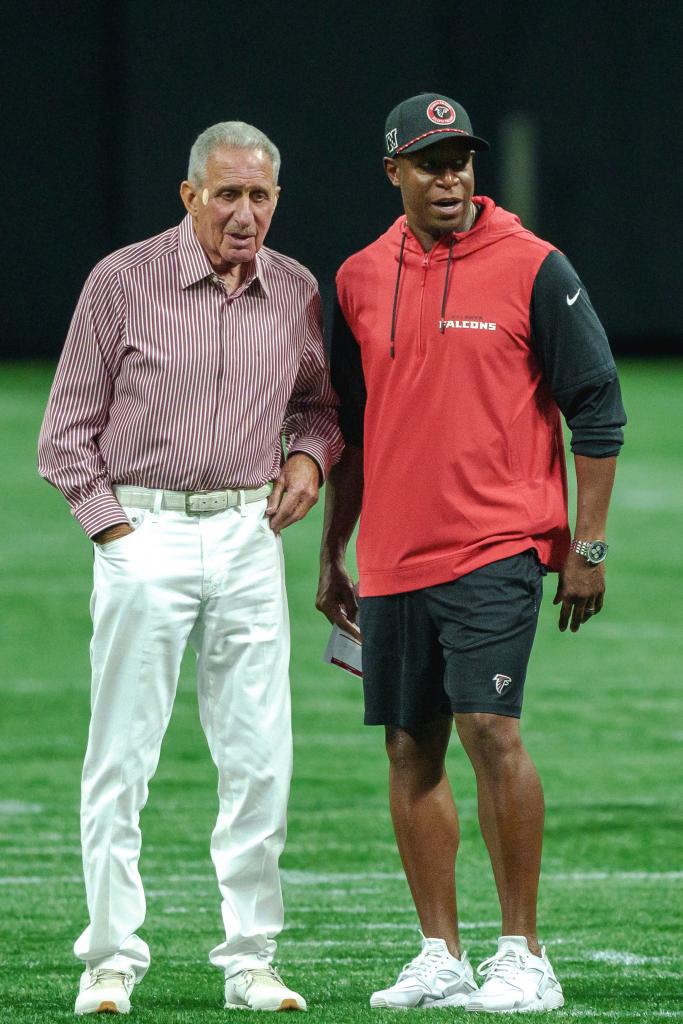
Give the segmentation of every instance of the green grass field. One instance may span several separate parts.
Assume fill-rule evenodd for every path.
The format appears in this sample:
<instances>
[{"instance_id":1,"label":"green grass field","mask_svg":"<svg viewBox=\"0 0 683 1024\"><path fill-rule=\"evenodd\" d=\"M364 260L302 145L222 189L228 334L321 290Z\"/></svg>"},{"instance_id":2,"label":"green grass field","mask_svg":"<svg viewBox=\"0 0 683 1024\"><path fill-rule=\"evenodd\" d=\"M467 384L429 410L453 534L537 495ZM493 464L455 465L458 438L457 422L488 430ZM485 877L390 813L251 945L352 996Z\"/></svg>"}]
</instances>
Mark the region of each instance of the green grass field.
<instances>
[{"instance_id":1,"label":"green grass field","mask_svg":"<svg viewBox=\"0 0 683 1024\"><path fill-rule=\"evenodd\" d=\"M629 422L609 531L608 591L604 612L576 636L557 632L550 577L527 686L523 732L543 777L548 808L539 928L565 990L566 1008L535 1020L638 1021L683 1020L680 946L683 935L683 838L681 810L683 619L682 470L680 416L683 363L627 363L621 369ZM20 1023L71 1020L79 969L70 947L86 921L78 838L79 775L87 732L90 548L59 495L35 474L35 442L53 370L52 366L0 366L0 402L3 448L2 618L0 848L0 1019ZM288 920L277 957L287 980L305 994L316 1022L396 1020L392 1011L369 1011L368 994L387 984L419 947L417 923L393 841L386 799L386 769L381 730L363 728L359 681L320 662L328 628L313 606L321 508L286 534L293 645L292 678L296 754L288 845L282 862ZM134 996L133 1014L139 1022L208 1022L221 1020L222 977L206 960L220 933L219 902L207 848L216 808L214 772L198 722L191 660L186 658L173 718L143 820L142 874L148 891L148 916L143 934L152 946L153 966ZM459 901L465 945L475 963L493 953L499 917L489 863L478 831L472 771L454 741L449 771L460 809L463 836L459 865ZM462 1010L439 1012L465 1020Z\"/></svg>"}]
</instances>

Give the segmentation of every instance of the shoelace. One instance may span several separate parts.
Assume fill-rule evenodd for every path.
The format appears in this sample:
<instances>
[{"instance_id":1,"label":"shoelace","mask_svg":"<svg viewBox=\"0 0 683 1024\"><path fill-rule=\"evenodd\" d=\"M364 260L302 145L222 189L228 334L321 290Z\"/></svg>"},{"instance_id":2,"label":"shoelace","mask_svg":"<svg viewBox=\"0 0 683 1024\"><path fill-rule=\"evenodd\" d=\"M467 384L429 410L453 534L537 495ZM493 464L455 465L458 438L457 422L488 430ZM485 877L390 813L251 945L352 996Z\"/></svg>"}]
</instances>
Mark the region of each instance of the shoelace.
<instances>
[{"instance_id":1,"label":"shoelace","mask_svg":"<svg viewBox=\"0 0 683 1024\"><path fill-rule=\"evenodd\" d=\"M267 967L269 968L252 969L246 972L251 981L257 981L263 983L277 984L284 986L284 982L277 971L274 967Z\"/></svg>"},{"instance_id":2,"label":"shoelace","mask_svg":"<svg viewBox=\"0 0 683 1024\"><path fill-rule=\"evenodd\" d=\"M423 978L427 976L431 969L438 965L443 958L443 953L439 951L427 949L422 951L410 962L404 965L400 975L399 980L407 976L414 976L419 978Z\"/></svg>"},{"instance_id":3,"label":"shoelace","mask_svg":"<svg viewBox=\"0 0 683 1024\"><path fill-rule=\"evenodd\" d=\"M104 981L119 981L124 982L128 980L129 976L128 972L118 971L114 969L97 968L90 971L90 981L91 985L97 984Z\"/></svg>"},{"instance_id":4,"label":"shoelace","mask_svg":"<svg viewBox=\"0 0 683 1024\"><path fill-rule=\"evenodd\" d=\"M515 974L524 969L527 958L519 951L515 949L507 949L504 953L495 955L481 963L477 969L478 974L489 978L500 978L506 981L512 981Z\"/></svg>"}]
</instances>

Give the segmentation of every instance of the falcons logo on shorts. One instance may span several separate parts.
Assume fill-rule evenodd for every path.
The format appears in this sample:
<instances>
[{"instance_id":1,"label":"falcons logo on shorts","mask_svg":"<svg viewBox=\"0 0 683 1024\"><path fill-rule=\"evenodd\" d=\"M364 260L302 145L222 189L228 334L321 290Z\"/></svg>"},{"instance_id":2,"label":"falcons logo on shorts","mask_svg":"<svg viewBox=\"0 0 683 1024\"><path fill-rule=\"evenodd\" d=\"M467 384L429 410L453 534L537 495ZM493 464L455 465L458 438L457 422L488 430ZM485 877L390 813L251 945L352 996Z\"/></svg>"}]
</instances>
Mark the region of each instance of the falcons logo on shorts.
<instances>
[{"instance_id":1,"label":"falcons logo on shorts","mask_svg":"<svg viewBox=\"0 0 683 1024\"><path fill-rule=\"evenodd\" d=\"M500 696L510 684L512 680L508 675L501 674L497 674L493 677L493 681L495 684L496 691Z\"/></svg>"}]
</instances>

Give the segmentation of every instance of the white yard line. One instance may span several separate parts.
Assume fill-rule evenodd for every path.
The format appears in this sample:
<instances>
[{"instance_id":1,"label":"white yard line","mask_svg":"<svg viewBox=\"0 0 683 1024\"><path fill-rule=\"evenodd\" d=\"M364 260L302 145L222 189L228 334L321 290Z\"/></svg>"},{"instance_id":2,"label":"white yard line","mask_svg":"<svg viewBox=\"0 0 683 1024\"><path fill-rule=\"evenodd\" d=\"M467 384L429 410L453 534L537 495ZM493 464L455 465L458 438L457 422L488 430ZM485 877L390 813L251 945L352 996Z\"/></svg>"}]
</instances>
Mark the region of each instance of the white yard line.
<instances>
[{"instance_id":1,"label":"white yard line","mask_svg":"<svg viewBox=\"0 0 683 1024\"><path fill-rule=\"evenodd\" d=\"M570 1019L574 1020L595 1019L603 1020L608 1019L616 1019L620 1021L642 1020L647 1022L656 1019L683 1019L683 1010L672 1010L650 1009L640 1011L636 1010L606 1010L569 1008L565 1006L561 1012L561 1020Z\"/></svg>"},{"instance_id":2,"label":"white yard line","mask_svg":"<svg viewBox=\"0 0 683 1024\"><path fill-rule=\"evenodd\" d=\"M364 883L378 882L393 883L405 883L404 872L337 872L327 873L285 869L281 873L284 882L288 885L306 887L344 886L356 893L374 893L382 890L377 886L367 887ZM683 871L613 871L597 871L548 873L541 876L544 882L574 883L604 881L623 883L644 882L683 882ZM193 874L189 873L164 875L153 872L144 872L145 878L164 883L215 885L215 876L209 873ZM18 876L0 876L0 884L7 885L35 884L80 881L80 875L57 877L48 873L44 875ZM323 895L332 895L335 890L326 890ZM152 890L152 894L167 890Z\"/></svg>"},{"instance_id":3,"label":"white yard line","mask_svg":"<svg viewBox=\"0 0 683 1024\"><path fill-rule=\"evenodd\" d=\"M40 876L0 876L0 886L42 885L49 886L53 886L57 884L82 884L83 880L81 875L65 876L53 876L48 874Z\"/></svg>"},{"instance_id":4,"label":"white yard line","mask_svg":"<svg viewBox=\"0 0 683 1024\"><path fill-rule=\"evenodd\" d=\"M593 961L626 966L637 966L649 964L658 964L674 962L675 957L641 955L626 951L609 949L607 950L597 950L587 951L583 956Z\"/></svg>"},{"instance_id":5,"label":"white yard line","mask_svg":"<svg viewBox=\"0 0 683 1024\"><path fill-rule=\"evenodd\" d=\"M395 922L375 922L363 924L363 931L401 931L415 933L420 929L416 917L414 922L399 923ZM485 921L481 922L459 922L459 930L480 930L499 927L499 921ZM315 928L325 931L347 931L352 926L343 922L317 922ZM297 908L290 917L289 925L285 932L290 932L295 929L310 929L310 925L307 921L293 926L291 919L302 908ZM320 907L314 908L316 912L320 911ZM408 912L414 916L414 909ZM360 908L354 912L358 913Z\"/></svg>"},{"instance_id":6,"label":"white yard line","mask_svg":"<svg viewBox=\"0 0 683 1024\"><path fill-rule=\"evenodd\" d=\"M348 872L320 873L301 870L285 870L281 872L283 880L291 885L317 885L340 884L354 882L383 881L396 881L405 882L405 876L403 872Z\"/></svg>"},{"instance_id":7,"label":"white yard line","mask_svg":"<svg viewBox=\"0 0 683 1024\"><path fill-rule=\"evenodd\" d=\"M0 853L4 856L45 856L46 854L53 855L81 857L81 851L80 847L71 845L60 845L49 841L44 844L39 846L0 846Z\"/></svg>"},{"instance_id":8,"label":"white yard line","mask_svg":"<svg viewBox=\"0 0 683 1024\"><path fill-rule=\"evenodd\" d=\"M582 872L578 871L567 873L554 873L542 874L542 881L549 882L579 882L612 881L629 883L643 881L649 882L654 881L683 881L683 871L663 871L659 872L639 871L602 871Z\"/></svg>"},{"instance_id":9,"label":"white yard line","mask_svg":"<svg viewBox=\"0 0 683 1024\"><path fill-rule=\"evenodd\" d=\"M16 800L0 800L0 815L6 815L10 816L17 815L28 815L39 814L44 811L43 805L36 803L32 803Z\"/></svg>"}]
</instances>

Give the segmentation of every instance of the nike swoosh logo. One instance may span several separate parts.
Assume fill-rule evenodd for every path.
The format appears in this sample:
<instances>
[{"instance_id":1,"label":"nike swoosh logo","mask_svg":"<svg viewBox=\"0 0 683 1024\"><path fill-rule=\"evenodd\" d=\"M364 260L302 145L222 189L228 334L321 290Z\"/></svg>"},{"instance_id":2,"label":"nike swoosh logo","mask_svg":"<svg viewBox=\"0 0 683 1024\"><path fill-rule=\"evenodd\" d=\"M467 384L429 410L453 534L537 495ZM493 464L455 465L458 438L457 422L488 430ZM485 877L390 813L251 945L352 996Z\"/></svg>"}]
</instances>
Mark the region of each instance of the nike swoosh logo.
<instances>
[{"instance_id":1,"label":"nike swoosh logo","mask_svg":"<svg viewBox=\"0 0 683 1024\"><path fill-rule=\"evenodd\" d=\"M566 296L566 300L568 305L570 306L574 304L578 298L579 294L580 294L581 288L579 288L574 296L570 299L569 295Z\"/></svg>"}]
</instances>

